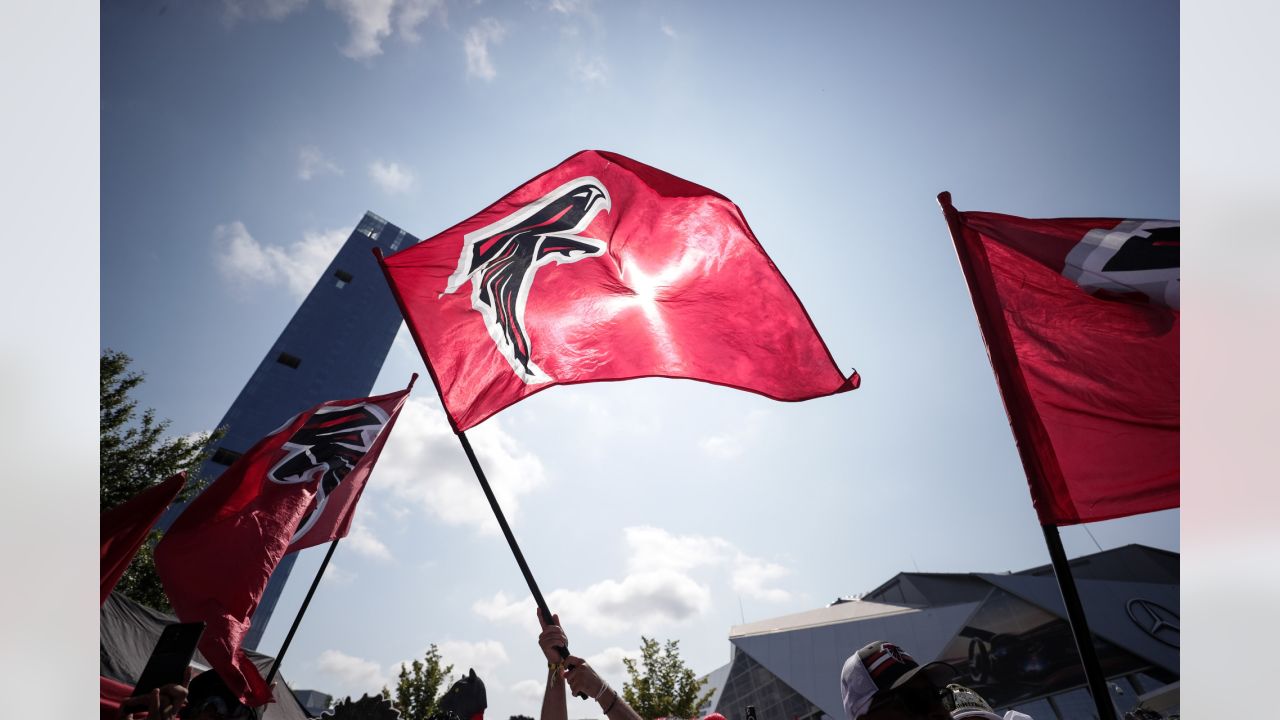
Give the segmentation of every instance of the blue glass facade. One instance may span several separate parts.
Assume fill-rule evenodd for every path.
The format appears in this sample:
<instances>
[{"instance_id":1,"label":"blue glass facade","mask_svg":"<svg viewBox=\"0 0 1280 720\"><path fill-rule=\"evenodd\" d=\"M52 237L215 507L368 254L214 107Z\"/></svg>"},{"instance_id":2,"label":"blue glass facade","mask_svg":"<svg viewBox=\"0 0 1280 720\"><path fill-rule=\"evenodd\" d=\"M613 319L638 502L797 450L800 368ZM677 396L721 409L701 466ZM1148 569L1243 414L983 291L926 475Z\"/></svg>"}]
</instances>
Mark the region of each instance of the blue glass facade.
<instances>
[{"instance_id":1,"label":"blue glass facade","mask_svg":"<svg viewBox=\"0 0 1280 720\"><path fill-rule=\"evenodd\" d=\"M227 432L201 470L204 478L216 478L243 452L299 412L321 402L369 395L403 319L371 250L377 245L386 256L415 244L420 240L368 211L332 260L219 423ZM253 619L244 647L255 650L270 620L296 558L288 554L276 570Z\"/></svg>"}]
</instances>

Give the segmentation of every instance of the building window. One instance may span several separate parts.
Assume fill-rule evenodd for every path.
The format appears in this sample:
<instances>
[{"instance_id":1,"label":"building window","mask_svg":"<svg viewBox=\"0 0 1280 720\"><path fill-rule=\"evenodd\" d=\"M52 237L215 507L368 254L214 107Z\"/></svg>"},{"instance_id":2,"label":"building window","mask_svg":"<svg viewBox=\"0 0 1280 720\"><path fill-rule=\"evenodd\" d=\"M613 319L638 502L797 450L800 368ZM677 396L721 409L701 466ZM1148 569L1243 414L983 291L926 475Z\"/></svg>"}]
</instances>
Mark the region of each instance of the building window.
<instances>
[{"instance_id":1,"label":"building window","mask_svg":"<svg viewBox=\"0 0 1280 720\"><path fill-rule=\"evenodd\" d=\"M386 224L386 220L371 212L367 212L356 228L356 232L364 235L372 240L377 240L379 235Z\"/></svg>"},{"instance_id":2,"label":"building window","mask_svg":"<svg viewBox=\"0 0 1280 720\"><path fill-rule=\"evenodd\" d=\"M340 269L335 271L334 275L337 279L336 286L340 289L352 281L353 277L351 274L343 270Z\"/></svg>"},{"instance_id":3,"label":"building window","mask_svg":"<svg viewBox=\"0 0 1280 720\"><path fill-rule=\"evenodd\" d=\"M277 358L277 362L291 368L296 369L299 367L301 360L297 357L290 354L282 352Z\"/></svg>"},{"instance_id":4,"label":"building window","mask_svg":"<svg viewBox=\"0 0 1280 720\"><path fill-rule=\"evenodd\" d=\"M395 239L390 245L390 249L393 251L397 250L401 245L406 235L405 230L400 230Z\"/></svg>"},{"instance_id":5,"label":"building window","mask_svg":"<svg viewBox=\"0 0 1280 720\"><path fill-rule=\"evenodd\" d=\"M211 459L214 463L226 466L230 466L238 459L242 456L242 453L222 448L218 448L214 453Z\"/></svg>"}]
</instances>

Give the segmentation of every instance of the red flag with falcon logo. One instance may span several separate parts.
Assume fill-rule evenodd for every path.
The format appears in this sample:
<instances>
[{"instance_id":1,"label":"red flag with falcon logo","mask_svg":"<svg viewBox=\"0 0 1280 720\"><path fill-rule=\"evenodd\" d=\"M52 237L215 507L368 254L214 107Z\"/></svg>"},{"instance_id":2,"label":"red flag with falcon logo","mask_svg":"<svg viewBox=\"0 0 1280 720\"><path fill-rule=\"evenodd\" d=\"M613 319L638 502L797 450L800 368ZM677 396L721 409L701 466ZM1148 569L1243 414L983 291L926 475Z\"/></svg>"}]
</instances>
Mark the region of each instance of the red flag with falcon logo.
<instances>
[{"instance_id":1,"label":"red flag with falcon logo","mask_svg":"<svg viewBox=\"0 0 1280 720\"><path fill-rule=\"evenodd\" d=\"M347 535L355 505L413 383L402 391L369 398L326 402L297 415L253 446L194 500L172 525L154 551L156 568L177 616L184 622L203 621L208 623L199 648L230 688L252 707L269 701L271 695L261 675L240 649L253 613L276 566L286 553Z\"/></svg>"},{"instance_id":2,"label":"red flag with falcon logo","mask_svg":"<svg viewBox=\"0 0 1280 720\"><path fill-rule=\"evenodd\" d=\"M1036 220L985 212L958 212L945 192L938 196L951 229L1042 525L1061 525L1098 521L1179 506L1179 336L1180 261L1179 224L1175 221L1083 218Z\"/></svg>"},{"instance_id":3,"label":"red flag with falcon logo","mask_svg":"<svg viewBox=\"0 0 1280 720\"><path fill-rule=\"evenodd\" d=\"M623 156L603 151L582 151L519 187L479 213L432 238L383 260L384 271L439 391L455 431L466 430L521 399L554 385L653 377L685 378L752 391L780 401L808 400L857 388L860 378L842 374L798 298L759 244L738 207L721 194Z\"/></svg>"}]
</instances>

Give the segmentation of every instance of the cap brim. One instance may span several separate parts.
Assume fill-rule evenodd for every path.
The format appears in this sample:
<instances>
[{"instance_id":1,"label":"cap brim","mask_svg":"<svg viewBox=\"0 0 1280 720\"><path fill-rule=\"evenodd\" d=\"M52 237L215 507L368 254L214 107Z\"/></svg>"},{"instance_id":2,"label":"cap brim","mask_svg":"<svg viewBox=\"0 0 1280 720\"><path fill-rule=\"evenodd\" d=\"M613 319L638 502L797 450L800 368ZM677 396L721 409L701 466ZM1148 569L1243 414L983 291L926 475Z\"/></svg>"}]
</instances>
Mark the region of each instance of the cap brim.
<instances>
[{"instance_id":1,"label":"cap brim","mask_svg":"<svg viewBox=\"0 0 1280 720\"><path fill-rule=\"evenodd\" d=\"M937 688L943 688L950 682L959 677L959 671L948 663L940 661L936 661L913 669L903 674L888 690L895 690L904 685L918 674L923 673Z\"/></svg>"},{"instance_id":2,"label":"cap brim","mask_svg":"<svg viewBox=\"0 0 1280 720\"><path fill-rule=\"evenodd\" d=\"M953 712L952 716L953 720L969 719L996 720L1003 720L1002 716L993 712L979 709L970 709Z\"/></svg>"}]
</instances>

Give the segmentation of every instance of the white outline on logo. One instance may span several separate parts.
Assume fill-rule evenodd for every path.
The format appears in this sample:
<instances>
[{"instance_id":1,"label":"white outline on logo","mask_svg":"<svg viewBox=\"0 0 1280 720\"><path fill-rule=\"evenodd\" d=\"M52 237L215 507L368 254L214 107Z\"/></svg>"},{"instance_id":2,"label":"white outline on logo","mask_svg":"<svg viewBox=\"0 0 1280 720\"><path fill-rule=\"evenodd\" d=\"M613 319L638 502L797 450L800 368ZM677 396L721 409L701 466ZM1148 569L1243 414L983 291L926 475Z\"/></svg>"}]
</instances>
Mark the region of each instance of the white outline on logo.
<instances>
[{"instance_id":1,"label":"white outline on logo","mask_svg":"<svg viewBox=\"0 0 1280 720\"><path fill-rule=\"evenodd\" d=\"M272 482L283 485L301 484L321 479L330 468L328 462L318 462L310 452L313 445L301 445L286 440L280 448L288 453L268 471L267 478ZM386 425L390 416L380 405L369 403L357 403L352 405L330 406L321 407L314 412L312 417L330 413L346 411L361 407L368 409L379 422L375 429L373 425L361 426L360 431L363 446L346 443L334 443L363 453L361 459L370 449ZM297 529L290 541L291 544L304 536L314 525L322 514L328 499L322 485L318 485L314 498L315 507L304 524ZM301 475L294 475L282 480L276 479L276 471L297 456L305 453L314 464ZM341 480L334 490L341 488Z\"/></svg>"},{"instance_id":2,"label":"white outline on logo","mask_svg":"<svg viewBox=\"0 0 1280 720\"><path fill-rule=\"evenodd\" d=\"M542 384L554 380L530 360L526 370L515 357L514 347L504 336L495 311L480 300L482 287L476 276L478 268L469 268L475 244L516 226L564 195L567 191L585 184L595 184L602 191L602 200L593 204L575 226L565 231L547 233L543 237L556 237L576 241L598 248L599 253L571 252L567 254L553 253L541 258L534 253L535 259L527 272L528 278L521 286L516 299L516 319L521 328L525 327L524 316L528 293L533 283L533 277L539 267L552 263L563 264L576 262L587 257L597 257L607 250L607 241L580 235L602 210L611 210L611 198L605 185L594 176L584 176L566 182L542 197L494 223L465 235L457 269L450 277L445 290L441 295L455 293L468 279L472 281L472 307L483 316L487 331L501 353L521 380L527 384Z\"/></svg>"},{"instance_id":3,"label":"white outline on logo","mask_svg":"<svg viewBox=\"0 0 1280 720\"><path fill-rule=\"evenodd\" d=\"M1180 302L1180 267L1156 269L1120 271L1104 271L1104 267L1129 239L1135 236L1148 237L1151 230L1180 226L1178 222L1155 220L1125 220L1111 229L1096 229L1089 231L1067 255L1063 275L1087 291L1106 290L1121 292L1141 292L1155 303L1178 309Z\"/></svg>"}]
</instances>

